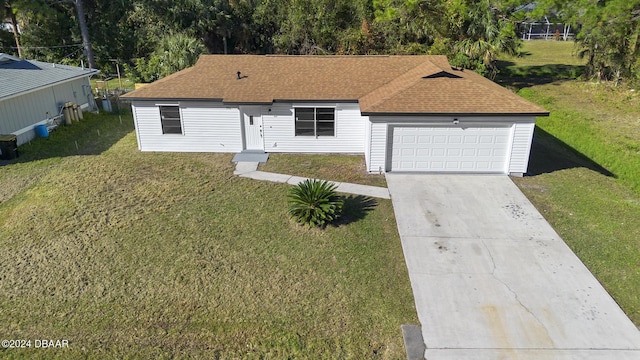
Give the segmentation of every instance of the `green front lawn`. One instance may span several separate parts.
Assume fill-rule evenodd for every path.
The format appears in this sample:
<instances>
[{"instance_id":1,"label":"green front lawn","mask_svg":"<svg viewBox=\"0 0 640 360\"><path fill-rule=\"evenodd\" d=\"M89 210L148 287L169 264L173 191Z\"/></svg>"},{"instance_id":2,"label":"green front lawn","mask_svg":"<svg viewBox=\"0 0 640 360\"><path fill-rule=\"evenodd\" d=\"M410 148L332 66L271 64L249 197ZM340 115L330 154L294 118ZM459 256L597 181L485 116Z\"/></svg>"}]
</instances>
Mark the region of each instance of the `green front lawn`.
<instances>
[{"instance_id":1,"label":"green front lawn","mask_svg":"<svg viewBox=\"0 0 640 360\"><path fill-rule=\"evenodd\" d=\"M627 88L563 78L540 78L530 71L555 64L576 64L568 49L571 43L544 41L525 42L525 50L531 54L529 58L511 58L508 73L521 75L499 79L505 84L520 88L519 94L551 111L551 117L537 118L537 126L529 169L531 176L513 179L554 228L609 292L636 325L640 325L640 124L640 95Z\"/></svg>"},{"instance_id":2,"label":"green front lawn","mask_svg":"<svg viewBox=\"0 0 640 360\"><path fill-rule=\"evenodd\" d=\"M40 140L20 148L22 155L18 162L0 168L0 265L0 321L3 325L3 339L69 339L69 349L0 349L0 357L19 358L314 358L372 358L395 359L405 357L400 324L417 323L412 294L390 201L347 197L345 218L339 225L320 230L298 226L287 216L288 185L254 181L232 176L231 154L139 153L130 116L121 124L117 116L91 116L86 122L56 131L49 140Z\"/></svg>"},{"instance_id":3,"label":"green front lawn","mask_svg":"<svg viewBox=\"0 0 640 360\"><path fill-rule=\"evenodd\" d=\"M263 171L279 173L340 182L347 182L359 184L386 187L386 182L384 174L367 174L364 156L360 155L328 154L285 154L271 153L267 162L259 165L259 170Z\"/></svg>"},{"instance_id":4,"label":"green front lawn","mask_svg":"<svg viewBox=\"0 0 640 360\"><path fill-rule=\"evenodd\" d=\"M523 192L533 203L564 240L613 297L636 325L640 324L640 197L615 179L585 167L576 167L530 177L513 179Z\"/></svg>"}]
</instances>

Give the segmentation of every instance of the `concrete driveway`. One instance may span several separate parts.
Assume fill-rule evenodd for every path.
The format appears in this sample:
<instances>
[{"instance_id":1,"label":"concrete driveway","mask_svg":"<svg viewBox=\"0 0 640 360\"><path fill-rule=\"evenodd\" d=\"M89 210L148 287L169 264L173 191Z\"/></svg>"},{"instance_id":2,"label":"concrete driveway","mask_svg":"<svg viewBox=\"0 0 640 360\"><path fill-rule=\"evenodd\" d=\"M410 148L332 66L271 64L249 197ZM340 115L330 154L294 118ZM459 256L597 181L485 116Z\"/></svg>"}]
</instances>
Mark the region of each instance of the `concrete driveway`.
<instances>
[{"instance_id":1,"label":"concrete driveway","mask_svg":"<svg viewBox=\"0 0 640 360\"><path fill-rule=\"evenodd\" d=\"M462 359L640 359L640 333L611 297L507 176L387 174L387 178L425 344L427 360Z\"/></svg>"}]
</instances>

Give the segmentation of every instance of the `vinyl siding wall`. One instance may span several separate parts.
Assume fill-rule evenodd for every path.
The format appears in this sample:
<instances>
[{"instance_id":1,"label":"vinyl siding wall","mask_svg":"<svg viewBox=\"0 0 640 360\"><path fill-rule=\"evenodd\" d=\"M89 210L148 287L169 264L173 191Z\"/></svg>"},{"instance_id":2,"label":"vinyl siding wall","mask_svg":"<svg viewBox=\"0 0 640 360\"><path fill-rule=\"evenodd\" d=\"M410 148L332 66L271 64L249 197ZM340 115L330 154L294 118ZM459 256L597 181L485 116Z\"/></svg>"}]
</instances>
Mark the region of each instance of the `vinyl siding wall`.
<instances>
[{"instance_id":1,"label":"vinyl siding wall","mask_svg":"<svg viewBox=\"0 0 640 360\"><path fill-rule=\"evenodd\" d=\"M265 152L316 153L364 153L368 171L373 173L388 171L390 166L388 147L390 143L388 125L423 126L452 126L453 117L361 116L358 103L275 103L270 106L261 106ZM139 147L141 151L212 152L238 152L243 150L243 128L241 112L238 106L228 106L221 103L205 102L163 102L139 101L132 104ZM509 126L513 135L506 150L509 155L508 164L508 173L526 173L535 122L535 117L458 117L461 126ZM324 137L295 136L295 126L294 107L335 107L335 137ZM183 134L162 134L159 109L159 105L179 105L181 111Z\"/></svg>"},{"instance_id":2,"label":"vinyl siding wall","mask_svg":"<svg viewBox=\"0 0 640 360\"><path fill-rule=\"evenodd\" d=\"M364 156L365 154L365 162L367 169L367 171L370 171L369 166L370 162L371 138L371 123L367 118L367 121L365 121L365 137L364 141L365 151Z\"/></svg>"},{"instance_id":3,"label":"vinyl siding wall","mask_svg":"<svg viewBox=\"0 0 640 360\"><path fill-rule=\"evenodd\" d=\"M527 172L535 124L535 119L531 118L526 122L521 122L515 123L513 131L513 139L511 151L511 156L509 164L509 173L518 174L523 174Z\"/></svg>"},{"instance_id":4,"label":"vinyl siding wall","mask_svg":"<svg viewBox=\"0 0 640 360\"><path fill-rule=\"evenodd\" d=\"M388 127L387 122L371 121L370 157L368 168L368 172L386 172L386 167L387 135Z\"/></svg>"},{"instance_id":5,"label":"vinyl siding wall","mask_svg":"<svg viewBox=\"0 0 640 360\"><path fill-rule=\"evenodd\" d=\"M132 108L138 141L138 146L141 151L197 152L240 152L243 146L240 113L238 107L226 106L222 103L204 102L132 102ZM162 134L159 105L179 105L181 114L183 134Z\"/></svg>"},{"instance_id":6,"label":"vinyl siding wall","mask_svg":"<svg viewBox=\"0 0 640 360\"><path fill-rule=\"evenodd\" d=\"M29 141L35 137L34 126L40 124L45 124L48 116L54 117L59 114L60 109L63 103L70 101L80 105L85 108L89 105L90 86L88 78L82 78L73 80L4 100L0 100L0 133L4 134L8 134L12 133L18 136L18 143L19 145Z\"/></svg>"},{"instance_id":7,"label":"vinyl siding wall","mask_svg":"<svg viewBox=\"0 0 640 360\"><path fill-rule=\"evenodd\" d=\"M506 126L511 127L512 137L507 149L509 156L507 174L521 174L526 173L532 140L535 117L522 117L496 117L492 118L480 117L454 117L459 120L459 126L467 125L471 127L476 126ZM390 146L392 139L389 138L388 125L421 126L453 126L453 117L436 117L386 116L371 116L371 136L369 172L377 172L380 168L386 171L390 171Z\"/></svg>"},{"instance_id":8,"label":"vinyl siding wall","mask_svg":"<svg viewBox=\"0 0 640 360\"><path fill-rule=\"evenodd\" d=\"M297 103L275 103L270 106L263 108L263 123L265 152L317 153L365 153L365 131L368 118L361 116L358 103L313 103L309 104ZM335 136L321 136L317 138L310 136L295 136L294 107L335 107Z\"/></svg>"}]
</instances>

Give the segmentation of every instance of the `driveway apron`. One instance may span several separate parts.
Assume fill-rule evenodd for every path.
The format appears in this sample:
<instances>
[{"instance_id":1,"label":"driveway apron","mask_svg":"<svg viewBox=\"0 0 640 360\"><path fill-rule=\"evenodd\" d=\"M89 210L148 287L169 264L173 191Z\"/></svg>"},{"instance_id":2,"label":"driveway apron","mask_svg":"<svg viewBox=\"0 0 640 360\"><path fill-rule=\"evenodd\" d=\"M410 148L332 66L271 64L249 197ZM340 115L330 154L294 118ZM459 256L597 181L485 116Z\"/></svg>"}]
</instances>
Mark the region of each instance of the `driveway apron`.
<instances>
[{"instance_id":1,"label":"driveway apron","mask_svg":"<svg viewBox=\"0 0 640 360\"><path fill-rule=\"evenodd\" d=\"M595 278L507 176L464 175L388 174L387 178L426 348L426 360L461 359L640 359L640 332Z\"/></svg>"}]
</instances>

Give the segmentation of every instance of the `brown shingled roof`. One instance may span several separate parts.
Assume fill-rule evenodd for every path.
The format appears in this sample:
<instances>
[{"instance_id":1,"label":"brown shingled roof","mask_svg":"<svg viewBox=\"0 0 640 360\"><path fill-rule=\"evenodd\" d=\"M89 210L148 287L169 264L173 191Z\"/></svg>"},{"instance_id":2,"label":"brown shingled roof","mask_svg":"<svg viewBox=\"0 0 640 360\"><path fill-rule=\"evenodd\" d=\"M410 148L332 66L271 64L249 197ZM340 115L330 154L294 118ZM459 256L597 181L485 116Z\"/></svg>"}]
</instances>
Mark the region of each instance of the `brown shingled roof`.
<instances>
[{"instance_id":1,"label":"brown shingled roof","mask_svg":"<svg viewBox=\"0 0 640 360\"><path fill-rule=\"evenodd\" d=\"M262 103L269 104L275 101L359 101L362 114L518 114L547 115L547 111L471 71L452 70L445 56L307 56L249 55L203 55L194 67L179 72L123 96L128 99L137 100L149 99L210 100L222 101L226 103ZM239 70L241 78L236 75Z\"/></svg>"}]
</instances>

